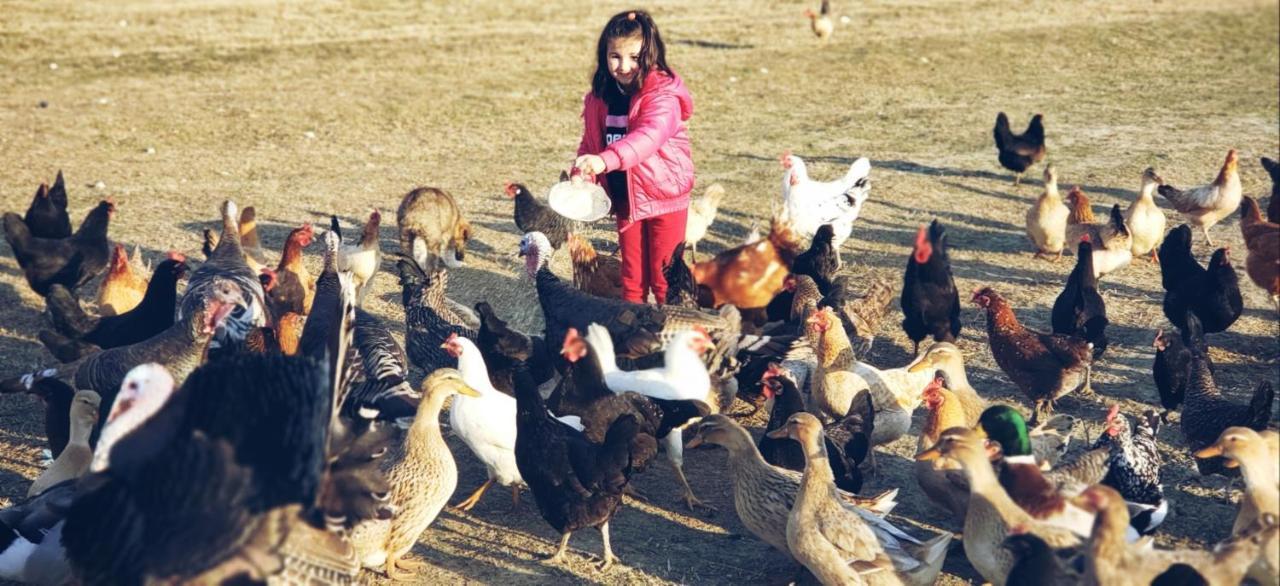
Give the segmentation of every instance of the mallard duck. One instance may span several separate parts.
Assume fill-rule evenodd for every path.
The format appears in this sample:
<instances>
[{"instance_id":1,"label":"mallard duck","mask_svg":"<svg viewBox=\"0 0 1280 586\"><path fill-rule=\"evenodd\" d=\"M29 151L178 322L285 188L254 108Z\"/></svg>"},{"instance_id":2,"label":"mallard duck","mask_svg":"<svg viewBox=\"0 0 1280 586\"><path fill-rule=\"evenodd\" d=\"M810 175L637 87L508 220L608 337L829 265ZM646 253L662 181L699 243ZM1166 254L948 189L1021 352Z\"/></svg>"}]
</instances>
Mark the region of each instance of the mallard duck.
<instances>
[{"instance_id":1,"label":"mallard duck","mask_svg":"<svg viewBox=\"0 0 1280 586\"><path fill-rule=\"evenodd\" d=\"M915 457L919 461L929 461L942 457L957 462L963 469L970 487L970 496L963 531L963 544L967 558L984 579L997 586L1004 586L1014 560L1010 552L1001 546L1010 528L1021 525L1055 549L1078 545L1082 540L1069 530L1036 520L1014 502L1000 484L990 463L988 449L995 447L983 439L977 431L964 428L953 428L943 433L938 444Z\"/></svg>"},{"instance_id":2,"label":"mallard duck","mask_svg":"<svg viewBox=\"0 0 1280 586\"><path fill-rule=\"evenodd\" d=\"M1088 537L1093 524L1093 515L1068 502L1059 489L1059 483L1048 479L1035 461L1026 427L1026 422L1017 410L1007 405L997 405L987 409L980 418L977 430L1000 445L1002 459L998 474L999 483L1013 501L1034 518L1042 522L1067 529L1082 537ZM1092 481L1099 482L1105 474L1105 469ZM1105 463L1105 452L1100 459Z\"/></svg>"},{"instance_id":3,"label":"mallard duck","mask_svg":"<svg viewBox=\"0 0 1280 586\"><path fill-rule=\"evenodd\" d=\"M749 432L726 415L716 414L704 419L687 447L693 448L705 442L721 446L727 450L734 491L734 505L741 521L754 535L794 559L786 540L787 520L801 485L801 474L769 465L756 449ZM848 507L870 526L881 546L893 562L898 572L923 571L920 566L941 567L952 535L945 533L923 543L900 530L879 516L892 509L897 490L893 489L874 498L856 498L839 491L839 496L848 503Z\"/></svg>"},{"instance_id":4,"label":"mallard duck","mask_svg":"<svg viewBox=\"0 0 1280 586\"><path fill-rule=\"evenodd\" d=\"M909 574L897 576L892 562L860 515L848 509L839 498L827 457L822 426L817 418L807 413L797 413L789 417L784 427L768 432L773 439L790 438L800 443L806 456L806 464L798 492L786 524L786 538L790 553L824 584L892 583L933 584L940 568L922 564Z\"/></svg>"},{"instance_id":5,"label":"mallard duck","mask_svg":"<svg viewBox=\"0 0 1280 586\"><path fill-rule=\"evenodd\" d=\"M396 510L393 518L367 520L354 528L351 539L363 566L370 569L383 568L389 578L400 580L412 577L412 572L425 564L404 559L422 533L438 515L457 485L457 471L455 462L441 432L439 418L444 402L455 394L478 398L479 393L466 385L457 369L437 369L423 383L425 391L412 425L400 442L392 442L393 447L384 459L383 470L391 489L388 503Z\"/></svg>"},{"instance_id":6,"label":"mallard duck","mask_svg":"<svg viewBox=\"0 0 1280 586\"><path fill-rule=\"evenodd\" d=\"M1222 456L1226 459L1225 466L1229 468L1240 467L1245 486L1245 495L1232 528L1233 535L1239 535L1258 523L1261 518L1267 515L1280 516L1280 491L1275 482L1276 459L1270 452L1268 438L1246 427L1232 427L1225 430L1215 443L1197 452L1196 456L1202 458ZM1249 575L1260 583L1275 585L1280 571L1280 549L1277 545L1277 533L1273 531L1263 535L1265 555L1260 555L1250 568Z\"/></svg>"},{"instance_id":7,"label":"mallard duck","mask_svg":"<svg viewBox=\"0 0 1280 586\"><path fill-rule=\"evenodd\" d=\"M1146 586L1178 564L1194 569L1208 585L1238 585L1244 577L1249 561L1260 554L1261 542L1254 533L1243 539L1238 538L1221 544L1212 551L1178 550L1173 551L1144 548L1126 543L1129 521L1126 503L1119 493L1110 487L1099 485L1090 488L1073 500L1096 511L1097 519L1086 547L1086 568L1085 583L1121 586Z\"/></svg>"},{"instance_id":8,"label":"mallard duck","mask_svg":"<svg viewBox=\"0 0 1280 586\"><path fill-rule=\"evenodd\" d=\"M97 421L101 398L95 391L83 390L75 394L70 409L70 438L64 449L49 467L33 483L28 490L27 498L34 497L50 487L66 480L78 478L87 471L94 455L88 441L90 434Z\"/></svg>"}]
</instances>

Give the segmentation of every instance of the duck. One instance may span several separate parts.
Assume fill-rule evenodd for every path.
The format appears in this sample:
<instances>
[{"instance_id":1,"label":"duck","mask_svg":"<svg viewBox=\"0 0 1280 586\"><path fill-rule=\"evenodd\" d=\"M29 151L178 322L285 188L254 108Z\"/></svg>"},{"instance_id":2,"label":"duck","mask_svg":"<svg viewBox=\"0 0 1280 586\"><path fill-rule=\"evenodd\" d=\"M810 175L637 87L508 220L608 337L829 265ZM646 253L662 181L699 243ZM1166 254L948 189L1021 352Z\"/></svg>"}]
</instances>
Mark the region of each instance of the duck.
<instances>
[{"instance_id":1,"label":"duck","mask_svg":"<svg viewBox=\"0 0 1280 586\"><path fill-rule=\"evenodd\" d=\"M963 544L966 557L983 578L996 586L1004 586L1015 559L1012 554L1001 546L1011 527L1022 526L1054 549L1078 546L1082 539L1070 530L1035 519L1015 503L999 482L989 459L994 453L994 442L985 441L978 431L962 427L946 430L936 445L916 456L916 461L930 461L944 457L960 465L970 486L970 497L963 529Z\"/></svg>"},{"instance_id":2,"label":"duck","mask_svg":"<svg viewBox=\"0 0 1280 586\"><path fill-rule=\"evenodd\" d=\"M389 503L396 515L389 519L373 519L362 522L352 530L351 540L363 567L370 569L383 569L388 577L397 580L413 578L413 572L426 564L403 559L413 547L421 533L432 523L456 488L458 475L454 459L440 429L439 415L446 400L455 395L478 398L480 393L468 386L458 370L444 367L431 373L423 383L424 392L412 424L400 442L392 442L388 454L383 457L383 472L390 486Z\"/></svg>"},{"instance_id":3,"label":"duck","mask_svg":"<svg viewBox=\"0 0 1280 586\"><path fill-rule=\"evenodd\" d=\"M935 342L907 366L907 372L913 374L942 370L947 376L947 390L954 395L959 407L963 410L965 421L963 425L972 426L977 424L979 416L988 406L986 400L981 397L969 382L964 364L964 355L957 346L949 342ZM938 430L939 433L952 426L947 426Z\"/></svg>"},{"instance_id":4,"label":"duck","mask_svg":"<svg viewBox=\"0 0 1280 586\"><path fill-rule=\"evenodd\" d=\"M796 471L804 471L806 456L800 445L790 439L772 436L768 432L784 428L791 416L804 411L804 399L791 375L776 363L771 363L761 379L765 395L774 401L765 430L758 443L758 448L765 460L772 465ZM863 479L859 466L869 452L869 440L866 432L872 413L865 415L852 414L824 429L825 448L836 487L855 494L861 491Z\"/></svg>"},{"instance_id":5,"label":"duck","mask_svg":"<svg viewBox=\"0 0 1280 586\"><path fill-rule=\"evenodd\" d=\"M1028 237L1036 249L1035 258L1042 258L1053 254L1053 261L1060 259L1065 245L1065 232L1070 211L1063 202L1058 188L1056 167L1052 164L1047 164L1043 172L1044 190L1038 199L1027 211L1025 224Z\"/></svg>"},{"instance_id":6,"label":"duck","mask_svg":"<svg viewBox=\"0 0 1280 586\"><path fill-rule=\"evenodd\" d=\"M712 414L702 420L688 446L690 450L706 443L723 447L727 451L736 512L744 525L758 538L794 560L786 538L787 523L802 482L802 474L767 464L756 447L749 432L725 414ZM942 566L952 535L945 532L924 542L904 532L883 518L896 504L897 489L892 489L872 497L856 497L840 491L836 493L846 506L870 527L881 547L892 561L896 571L924 576Z\"/></svg>"},{"instance_id":7,"label":"duck","mask_svg":"<svg viewBox=\"0 0 1280 586\"><path fill-rule=\"evenodd\" d=\"M89 442L89 437L98 420L101 397L93 390L83 390L75 393L70 408L70 430L69 441L50 466L32 483L27 493L29 499L66 480L78 478L88 471L93 455Z\"/></svg>"},{"instance_id":8,"label":"duck","mask_svg":"<svg viewBox=\"0 0 1280 586\"><path fill-rule=\"evenodd\" d=\"M1280 490L1275 481L1277 464L1275 456L1268 445L1275 435L1275 431L1268 431L1272 438L1267 437L1247 427L1236 426L1225 429L1216 442L1198 451L1195 456L1202 458L1221 456L1226 459L1225 466L1229 468L1240 468L1245 486L1245 493L1232 528L1232 534L1238 536L1255 527L1268 515L1274 518L1280 515ZM1273 530L1262 534L1264 548L1262 553L1250 566L1248 576L1262 584L1275 586L1280 570L1280 549L1277 545L1280 535L1277 531Z\"/></svg>"},{"instance_id":9,"label":"duck","mask_svg":"<svg viewBox=\"0 0 1280 586\"><path fill-rule=\"evenodd\" d=\"M933 584L940 568L923 564L905 575L898 575L891 560L861 516L845 507L838 495L825 447L825 436L820 420L808 413L800 412L790 416L783 427L769 432L768 437L775 439L790 438L801 445L807 459L799 489L787 520L786 539L791 554L824 584Z\"/></svg>"},{"instance_id":10,"label":"duck","mask_svg":"<svg viewBox=\"0 0 1280 586\"><path fill-rule=\"evenodd\" d=\"M1158 262L1157 251L1165 236L1166 217L1154 200L1154 195L1163 181L1154 168L1148 167L1143 171L1140 189L1137 196L1124 213L1124 221L1128 224L1131 234L1131 251L1134 257L1149 255L1149 262Z\"/></svg>"}]
</instances>

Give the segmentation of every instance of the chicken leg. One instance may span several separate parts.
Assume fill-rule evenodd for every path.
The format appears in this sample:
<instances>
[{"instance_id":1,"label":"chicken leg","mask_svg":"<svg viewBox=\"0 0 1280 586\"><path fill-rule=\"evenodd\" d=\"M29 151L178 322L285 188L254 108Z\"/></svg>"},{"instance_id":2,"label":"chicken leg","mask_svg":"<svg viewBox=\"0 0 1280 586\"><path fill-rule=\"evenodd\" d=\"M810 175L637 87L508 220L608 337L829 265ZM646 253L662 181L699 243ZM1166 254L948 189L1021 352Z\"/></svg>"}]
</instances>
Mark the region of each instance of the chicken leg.
<instances>
[{"instance_id":1,"label":"chicken leg","mask_svg":"<svg viewBox=\"0 0 1280 586\"><path fill-rule=\"evenodd\" d=\"M562 562L566 551L568 542L571 536L572 532L565 532L562 536L557 550L550 556L545 559L545 562L550 563L557 564Z\"/></svg>"},{"instance_id":2,"label":"chicken leg","mask_svg":"<svg viewBox=\"0 0 1280 586\"><path fill-rule=\"evenodd\" d=\"M484 492L494 483L494 478L489 478L465 500L455 505L455 509L461 511L470 511L479 501ZM518 492L512 495L516 500L518 505ZM513 487L513 490L519 491L518 488Z\"/></svg>"},{"instance_id":3,"label":"chicken leg","mask_svg":"<svg viewBox=\"0 0 1280 586\"><path fill-rule=\"evenodd\" d=\"M663 439L668 459L672 466L675 473L683 488L682 496L688 509L694 510L698 507L705 507L711 513L717 512L716 508L702 503L693 493L682 468L683 464L683 452L682 429L677 428L670 431Z\"/></svg>"},{"instance_id":4,"label":"chicken leg","mask_svg":"<svg viewBox=\"0 0 1280 586\"><path fill-rule=\"evenodd\" d=\"M520 504L520 486L517 484L512 484L511 488L512 492L512 509L515 510L519 508Z\"/></svg>"},{"instance_id":5,"label":"chicken leg","mask_svg":"<svg viewBox=\"0 0 1280 586\"><path fill-rule=\"evenodd\" d=\"M600 572L605 572L611 568L614 563L619 561L617 557L612 552L607 521L600 526L600 530L603 544L603 559L598 568Z\"/></svg>"},{"instance_id":6,"label":"chicken leg","mask_svg":"<svg viewBox=\"0 0 1280 586\"><path fill-rule=\"evenodd\" d=\"M1210 247L1214 247L1215 245L1211 238L1209 234L1207 225L1202 225L1201 228L1207 242Z\"/></svg>"}]
</instances>

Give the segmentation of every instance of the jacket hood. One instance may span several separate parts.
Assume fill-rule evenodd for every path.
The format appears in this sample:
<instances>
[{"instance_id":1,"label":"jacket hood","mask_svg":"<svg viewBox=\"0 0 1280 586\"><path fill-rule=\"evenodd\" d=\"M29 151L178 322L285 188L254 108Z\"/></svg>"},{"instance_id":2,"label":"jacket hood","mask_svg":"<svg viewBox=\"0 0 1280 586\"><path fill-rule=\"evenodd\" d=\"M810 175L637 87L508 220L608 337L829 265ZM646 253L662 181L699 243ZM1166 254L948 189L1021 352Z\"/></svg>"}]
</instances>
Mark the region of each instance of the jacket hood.
<instances>
[{"instance_id":1,"label":"jacket hood","mask_svg":"<svg viewBox=\"0 0 1280 586\"><path fill-rule=\"evenodd\" d=\"M658 70L649 73L642 86L640 95L655 95L668 94L673 95L678 99L681 109L681 121L689 120L693 112L693 99L691 94L681 78L675 72L670 75Z\"/></svg>"}]
</instances>

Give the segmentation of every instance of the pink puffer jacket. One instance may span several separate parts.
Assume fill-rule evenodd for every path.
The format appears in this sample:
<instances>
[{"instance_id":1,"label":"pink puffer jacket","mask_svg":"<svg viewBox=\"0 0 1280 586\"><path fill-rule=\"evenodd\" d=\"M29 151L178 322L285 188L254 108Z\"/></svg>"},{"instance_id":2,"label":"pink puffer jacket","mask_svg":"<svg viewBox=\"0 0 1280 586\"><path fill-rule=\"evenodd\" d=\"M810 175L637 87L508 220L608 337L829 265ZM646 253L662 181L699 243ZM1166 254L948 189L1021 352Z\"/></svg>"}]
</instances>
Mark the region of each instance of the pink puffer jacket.
<instances>
[{"instance_id":1,"label":"pink puffer jacket","mask_svg":"<svg viewBox=\"0 0 1280 586\"><path fill-rule=\"evenodd\" d=\"M604 127L608 108L603 100L589 92L584 99L584 132L577 154L598 154L604 160L607 172L618 170L628 171L630 218L619 218L620 230L633 222L686 209L694 186L694 168L685 121L689 120L693 110L692 96L679 77L655 71L647 76L639 93L632 97L629 110L627 135L608 146L604 146ZM600 180L601 184L607 189L607 182Z\"/></svg>"}]
</instances>

